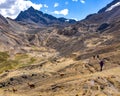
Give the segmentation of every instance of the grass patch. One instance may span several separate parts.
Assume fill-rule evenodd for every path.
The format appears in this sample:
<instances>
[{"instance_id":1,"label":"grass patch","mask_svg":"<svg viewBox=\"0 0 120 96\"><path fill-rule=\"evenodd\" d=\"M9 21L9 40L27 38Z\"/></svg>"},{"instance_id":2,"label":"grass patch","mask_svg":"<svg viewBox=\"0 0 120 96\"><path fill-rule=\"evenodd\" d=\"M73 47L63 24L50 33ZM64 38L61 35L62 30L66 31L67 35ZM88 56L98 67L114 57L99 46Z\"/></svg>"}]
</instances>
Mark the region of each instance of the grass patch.
<instances>
[{"instance_id":1,"label":"grass patch","mask_svg":"<svg viewBox=\"0 0 120 96\"><path fill-rule=\"evenodd\" d=\"M20 53L15 55L15 56L14 60L11 60L9 55L8 52L0 52L0 73L1 73L6 70L16 69L22 67L30 65L36 62L37 60L37 58L28 56L27 54L22 54Z\"/></svg>"},{"instance_id":2,"label":"grass patch","mask_svg":"<svg viewBox=\"0 0 120 96\"><path fill-rule=\"evenodd\" d=\"M15 60L10 60L9 57L10 57L8 53L9 52L0 52L0 73L1 73L6 70L11 69L12 69L19 63Z\"/></svg>"},{"instance_id":3,"label":"grass patch","mask_svg":"<svg viewBox=\"0 0 120 96\"><path fill-rule=\"evenodd\" d=\"M7 60L9 57L10 56L6 53L8 52L0 52L0 63L7 61Z\"/></svg>"},{"instance_id":4,"label":"grass patch","mask_svg":"<svg viewBox=\"0 0 120 96\"><path fill-rule=\"evenodd\" d=\"M15 55L15 60L19 60L28 58L29 56L26 54L19 53Z\"/></svg>"},{"instance_id":5,"label":"grass patch","mask_svg":"<svg viewBox=\"0 0 120 96\"><path fill-rule=\"evenodd\" d=\"M36 60L36 58L32 57L31 57L29 62L27 63L31 63L30 64L35 62Z\"/></svg>"},{"instance_id":6,"label":"grass patch","mask_svg":"<svg viewBox=\"0 0 120 96\"><path fill-rule=\"evenodd\" d=\"M13 60L10 60L0 63L0 73L1 73L6 70L16 69L15 68L17 67L18 63L18 61Z\"/></svg>"}]
</instances>

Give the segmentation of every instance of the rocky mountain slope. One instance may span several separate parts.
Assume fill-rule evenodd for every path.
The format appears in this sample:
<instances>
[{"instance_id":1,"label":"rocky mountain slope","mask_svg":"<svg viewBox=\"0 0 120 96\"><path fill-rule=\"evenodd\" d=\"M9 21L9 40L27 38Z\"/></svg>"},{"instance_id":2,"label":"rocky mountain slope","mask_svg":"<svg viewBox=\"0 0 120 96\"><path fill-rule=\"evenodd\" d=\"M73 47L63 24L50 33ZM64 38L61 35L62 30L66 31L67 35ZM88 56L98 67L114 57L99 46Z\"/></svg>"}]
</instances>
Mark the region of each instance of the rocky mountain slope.
<instances>
[{"instance_id":1,"label":"rocky mountain slope","mask_svg":"<svg viewBox=\"0 0 120 96\"><path fill-rule=\"evenodd\" d=\"M111 8L111 10L115 8L115 7L119 7L120 0L114 0L106 6L100 10L99 11L98 13L102 13L108 11L110 11Z\"/></svg>"},{"instance_id":2,"label":"rocky mountain slope","mask_svg":"<svg viewBox=\"0 0 120 96\"><path fill-rule=\"evenodd\" d=\"M28 23L37 25L41 26L45 26L58 25L56 24L61 25L65 25L70 23L71 24L77 22L75 20L63 18L57 18L53 16L42 12L34 9L35 8L31 7L29 9L23 12L22 10L21 12L15 20L21 22L19 23L30 24Z\"/></svg>"},{"instance_id":3,"label":"rocky mountain slope","mask_svg":"<svg viewBox=\"0 0 120 96\"><path fill-rule=\"evenodd\" d=\"M60 23L55 20L55 24L59 23L58 25L48 26L46 28L46 23L40 20L39 23L33 22L35 18L30 16L29 23L27 19L23 16L19 18L19 23L14 20L9 19L4 17L0 15L0 48L2 52L0 52L0 96L119 96L120 94L120 43L120 10L119 6L116 7L108 11L104 11L119 2L119 0L114 0L114 1L97 13L92 15L87 16L84 20L79 21L75 24L64 26L59 25ZM102 58L105 64L101 73L99 63ZM38 12L40 12L31 8L22 13L27 13L31 10ZM54 25L54 21L49 21L47 16L47 22L52 22ZM41 28L37 26L43 24ZM99 55L99 58L95 57ZM43 14L42 12L38 15ZM43 16L45 20L46 17Z\"/></svg>"}]
</instances>

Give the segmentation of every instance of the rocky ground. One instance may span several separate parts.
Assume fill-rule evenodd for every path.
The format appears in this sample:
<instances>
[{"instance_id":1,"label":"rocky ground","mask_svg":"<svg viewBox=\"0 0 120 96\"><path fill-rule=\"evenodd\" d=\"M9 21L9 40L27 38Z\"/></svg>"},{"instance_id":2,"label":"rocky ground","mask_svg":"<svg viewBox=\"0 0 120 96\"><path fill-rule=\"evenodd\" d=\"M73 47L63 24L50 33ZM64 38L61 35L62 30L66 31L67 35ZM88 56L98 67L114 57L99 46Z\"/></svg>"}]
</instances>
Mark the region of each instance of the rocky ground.
<instances>
[{"instance_id":1,"label":"rocky ground","mask_svg":"<svg viewBox=\"0 0 120 96\"><path fill-rule=\"evenodd\" d=\"M106 53L103 53L99 54L100 58L105 58L105 65L102 72L100 70L99 62L97 58L93 58L92 54L94 54L92 52L88 53L89 57L88 55L84 53L84 55L79 53L80 52L76 53L70 57L60 57L56 58L52 57L39 62L27 66L21 67L19 69L7 71L0 74L0 96L51 96L100 96L119 96L120 94L120 62L119 58L120 54L119 44L117 45L117 49ZM99 53L99 49L94 52ZM103 49L109 51L107 50L109 49L105 48Z\"/></svg>"}]
</instances>

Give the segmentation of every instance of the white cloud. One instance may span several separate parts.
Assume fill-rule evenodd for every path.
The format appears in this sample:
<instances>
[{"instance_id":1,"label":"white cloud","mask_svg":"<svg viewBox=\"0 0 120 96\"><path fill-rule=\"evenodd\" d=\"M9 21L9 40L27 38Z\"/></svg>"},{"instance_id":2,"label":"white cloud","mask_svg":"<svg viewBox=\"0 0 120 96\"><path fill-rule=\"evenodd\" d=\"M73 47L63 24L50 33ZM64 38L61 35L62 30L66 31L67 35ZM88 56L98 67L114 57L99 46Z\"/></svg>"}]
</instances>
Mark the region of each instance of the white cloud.
<instances>
[{"instance_id":1,"label":"white cloud","mask_svg":"<svg viewBox=\"0 0 120 96\"><path fill-rule=\"evenodd\" d=\"M59 11L54 11L53 13L58 15L62 14L60 15L68 15L69 11L68 9L64 9Z\"/></svg>"},{"instance_id":2,"label":"white cloud","mask_svg":"<svg viewBox=\"0 0 120 96\"><path fill-rule=\"evenodd\" d=\"M44 7L47 8L48 8L48 5L44 4Z\"/></svg>"},{"instance_id":3,"label":"white cloud","mask_svg":"<svg viewBox=\"0 0 120 96\"><path fill-rule=\"evenodd\" d=\"M31 6L36 9L39 10L44 6L41 4L37 4L33 3L29 0L1 0L0 3L0 14L4 15L2 16L13 18L13 19L17 17L17 15L21 12L19 11L23 11L27 9Z\"/></svg>"},{"instance_id":4,"label":"white cloud","mask_svg":"<svg viewBox=\"0 0 120 96\"><path fill-rule=\"evenodd\" d=\"M59 3L55 3L54 6L54 7L58 7L59 5Z\"/></svg>"},{"instance_id":5,"label":"white cloud","mask_svg":"<svg viewBox=\"0 0 120 96\"><path fill-rule=\"evenodd\" d=\"M85 3L85 0L80 0L81 3Z\"/></svg>"},{"instance_id":6,"label":"white cloud","mask_svg":"<svg viewBox=\"0 0 120 96\"><path fill-rule=\"evenodd\" d=\"M1 4L2 4L7 1L5 0L1 0L0 3Z\"/></svg>"},{"instance_id":7,"label":"white cloud","mask_svg":"<svg viewBox=\"0 0 120 96\"><path fill-rule=\"evenodd\" d=\"M73 2L77 2L79 0L72 0Z\"/></svg>"},{"instance_id":8,"label":"white cloud","mask_svg":"<svg viewBox=\"0 0 120 96\"><path fill-rule=\"evenodd\" d=\"M85 3L85 0L80 0L81 3ZM71 0L74 2L78 2L78 0Z\"/></svg>"}]
</instances>

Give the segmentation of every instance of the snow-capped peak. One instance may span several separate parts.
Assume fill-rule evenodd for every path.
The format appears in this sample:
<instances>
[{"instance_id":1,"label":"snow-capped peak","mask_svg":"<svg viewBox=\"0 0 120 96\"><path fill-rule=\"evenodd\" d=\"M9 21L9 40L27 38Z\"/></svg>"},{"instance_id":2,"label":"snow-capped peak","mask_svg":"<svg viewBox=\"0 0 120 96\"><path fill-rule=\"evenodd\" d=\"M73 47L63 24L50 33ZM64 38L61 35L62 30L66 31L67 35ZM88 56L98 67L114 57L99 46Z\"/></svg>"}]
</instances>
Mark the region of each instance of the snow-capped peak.
<instances>
[{"instance_id":1,"label":"snow-capped peak","mask_svg":"<svg viewBox=\"0 0 120 96\"><path fill-rule=\"evenodd\" d=\"M120 6L120 2L117 2L117 3L111 6L107 9L104 11L110 11L115 8L115 7Z\"/></svg>"}]
</instances>

